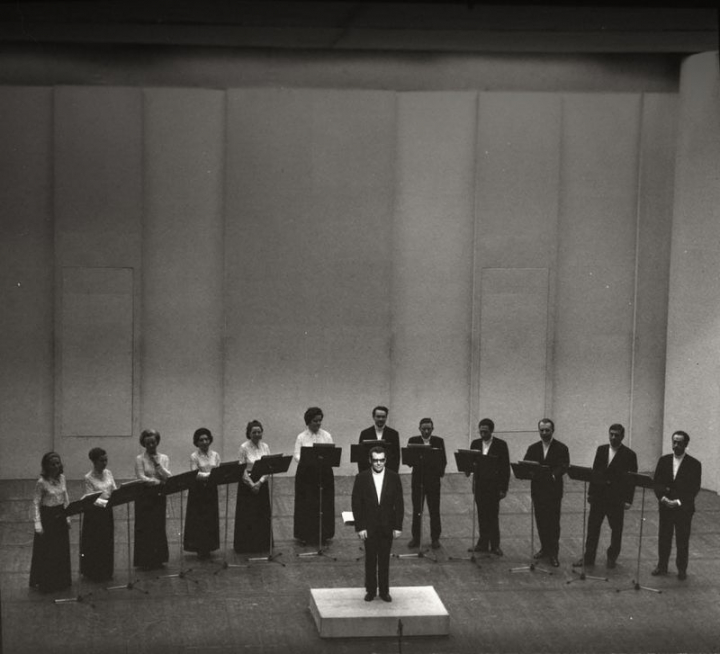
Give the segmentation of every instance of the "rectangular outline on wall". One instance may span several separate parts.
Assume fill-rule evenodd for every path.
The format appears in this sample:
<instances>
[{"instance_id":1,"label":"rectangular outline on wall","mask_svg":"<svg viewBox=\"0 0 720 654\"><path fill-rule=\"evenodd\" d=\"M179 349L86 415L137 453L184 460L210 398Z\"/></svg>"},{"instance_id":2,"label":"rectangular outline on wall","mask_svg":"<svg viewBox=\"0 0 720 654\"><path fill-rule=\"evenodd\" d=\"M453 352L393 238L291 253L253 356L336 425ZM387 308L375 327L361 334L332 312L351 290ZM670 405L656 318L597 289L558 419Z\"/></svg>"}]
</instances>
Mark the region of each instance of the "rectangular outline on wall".
<instances>
[{"instance_id":1,"label":"rectangular outline on wall","mask_svg":"<svg viewBox=\"0 0 720 654\"><path fill-rule=\"evenodd\" d=\"M137 318L137 294L135 268L126 266L62 266L57 277L57 284L55 314L55 430L56 437L67 438L119 438L132 436L135 431L136 417L135 413L137 388L136 379L136 360L137 354L135 325ZM64 340L63 321L63 301L65 289L65 278L67 270L126 270L130 272L130 303L132 314L130 333L131 348L130 359L130 414L129 419L130 433L124 434L64 434L63 414L64 406L63 377L63 344Z\"/></svg>"}]
</instances>

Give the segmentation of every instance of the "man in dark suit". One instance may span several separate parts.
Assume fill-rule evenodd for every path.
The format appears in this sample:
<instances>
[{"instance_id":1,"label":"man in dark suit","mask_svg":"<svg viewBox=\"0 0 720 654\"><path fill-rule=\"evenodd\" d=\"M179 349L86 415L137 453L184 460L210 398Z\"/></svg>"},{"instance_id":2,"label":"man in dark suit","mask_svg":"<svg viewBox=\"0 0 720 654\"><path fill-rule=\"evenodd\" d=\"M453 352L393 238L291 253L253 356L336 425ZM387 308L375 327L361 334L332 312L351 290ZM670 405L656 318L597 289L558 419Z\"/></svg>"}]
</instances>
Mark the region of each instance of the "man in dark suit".
<instances>
[{"instance_id":1,"label":"man in dark suit","mask_svg":"<svg viewBox=\"0 0 720 654\"><path fill-rule=\"evenodd\" d=\"M594 565L601 527L606 516L611 530L611 543L607 551L606 567L614 569L621 547L624 519L624 513L632 505L635 487L633 482L626 473L636 473L638 469L636 453L622 444L626 432L622 424L614 424L609 427L609 444L598 446L593 464L593 477L588 490L588 502L590 506L584 556L573 564L575 566Z\"/></svg>"},{"instance_id":2,"label":"man in dark suit","mask_svg":"<svg viewBox=\"0 0 720 654\"><path fill-rule=\"evenodd\" d=\"M369 460L371 468L356 475L351 500L356 532L364 543L365 555L365 601L372 601L378 589L381 599L386 602L392 601L389 591L389 564L392 540L400 537L404 515L403 491L399 475L394 471L386 469L387 456L384 449L379 446L371 449Z\"/></svg>"},{"instance_id":3,"label":"man in dark suit","mask_svg":"<svg viewBox=\"0 0 720 654\"><path fill-rule=\"evenodd\" d=\"M505 498L508 489L510 474L510 466L508 446L505 441L494 436L494 422L489 419L482 419L478 425L480 438L473 440L471 444L471 449L478 450L485 456L491 457L492 464L489 468L487 474L476 472L473 481L479 528L479 538L474 548L476 552L490 552L498 556L503 555L500 545L499 512L500 501Z\"/></svg>"},{"instance_id":4,"label":"man in dark suit","mask_svg":"<svg viewBox=\"0 0 720 654\"><path fill-rule=\"evenodd\" d=\"M368 441L382 440L388 443L387 450L388 460L385 468L398 472L400 461L400 452L399 433L395 430L386 426L386 423L389 411L387 407L383 406L376 406L372 412L374 426L365 429L360 433L359 444ZM369 460L361 458L358 462L358 473L370 468Z\"/></svg>"},{"instance_id":5,"label":"man in dark suit","mask_svg":"<svg viewBox=\"0 0 720 654\"><path fill-rule=\"evenodd\" d=\"M675 531L676 549L676 563L679 580L686 580L689 554L689 541L692 517L695 510L695 498L700 491L702 470L700 461L687 454L686 449L690 439L689 435L683 431L675 431L672 436L672 444L673 454L664 455L659 460L654 474L655 493L659 501L658 564L652 572L654 576L667 574L673 534Z\"/></svg>"},{"instance_id":6,"label":"man in dark suit","mask_svg":"<svg viewBox=\"0 0 720 654\"><path fill-rule=\"evenodd\" d=\"M412 540L408 543L408 547L416 547L420 546L420 540L423 506L426 498L430 516L431 547L437 550L440 546L439 540L441 533L440 505L441 479L444 475L447 463L444 442L441 437L432 435L434 427L433 422L430 418L423 418L419 423L420 435L411 437L407 445L429 445L431 449L441 451L439 455L419 466L413 466L411 483L413 511L412 532Z\"/></svg>"},{"instance_id":7,"label":"man in dark suit","mask_svg":"<svg viewBox=\"0 0 720 654\"><path fill-rule=\"evenodd\" d=\"M570 464L568 447L554 438L554 424L552 420L544 418L538 422L538 429L541 440L531 445L527 450L524 459L539 463L550 468L546 474L531 481L531 494L541 548L534 556L536 559L547 557L553 567L558 567L561 507L563 494L563 476Z\"/></svg>"}]
</instances>

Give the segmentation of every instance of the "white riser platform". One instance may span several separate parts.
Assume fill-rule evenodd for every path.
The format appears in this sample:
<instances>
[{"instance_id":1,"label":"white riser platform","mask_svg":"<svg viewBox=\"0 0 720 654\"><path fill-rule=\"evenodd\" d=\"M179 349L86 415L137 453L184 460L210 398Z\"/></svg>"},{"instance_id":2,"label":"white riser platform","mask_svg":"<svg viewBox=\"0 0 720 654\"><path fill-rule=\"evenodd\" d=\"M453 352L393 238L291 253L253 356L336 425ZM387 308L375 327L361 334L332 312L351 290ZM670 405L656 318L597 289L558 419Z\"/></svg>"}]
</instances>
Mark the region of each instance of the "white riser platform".
<instances>
[{"instance_id":1,"label":"white riser platform","mask_svg":"<svg viewBox=\"0 0 720 654\"><path fill-rule=\"evenodd\" d=\"M384 637L398 637L398 621L402 621L402 636L448 635L449 631L449 614L432 586L416 586L412 587L391 587L390 591L393 601L388 604L377 597L371 602L364 602L365 588L341 588L311 589L310 606L319 634L323 638Z\"/></svg>"}]
</instances>

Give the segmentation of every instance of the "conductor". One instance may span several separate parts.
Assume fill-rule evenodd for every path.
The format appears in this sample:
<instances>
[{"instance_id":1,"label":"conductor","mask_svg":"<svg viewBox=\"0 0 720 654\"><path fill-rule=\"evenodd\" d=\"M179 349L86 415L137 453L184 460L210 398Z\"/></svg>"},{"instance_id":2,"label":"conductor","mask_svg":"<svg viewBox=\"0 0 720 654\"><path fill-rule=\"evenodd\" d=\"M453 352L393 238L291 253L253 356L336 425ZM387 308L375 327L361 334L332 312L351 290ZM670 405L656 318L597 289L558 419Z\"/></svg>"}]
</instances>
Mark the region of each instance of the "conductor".
<instances>
[{"instance_id":1,"label":"conductor","mask_svg":"<svg viewBox=\"0 0 720 654\"><path fill-rule=\"evenodd\" d=\"M399 474L386 468L387 458L385 450L378 446L372 448L369 455L371 468L361 472L356 475L352 493L352 508L357 535L364 542L365 556L365 602L373 601L379 588L380 598L387 603L393 601L389 592L389 565L392 540L400 537L404 514L403 492Z\"/></svg>"}]
</instances>

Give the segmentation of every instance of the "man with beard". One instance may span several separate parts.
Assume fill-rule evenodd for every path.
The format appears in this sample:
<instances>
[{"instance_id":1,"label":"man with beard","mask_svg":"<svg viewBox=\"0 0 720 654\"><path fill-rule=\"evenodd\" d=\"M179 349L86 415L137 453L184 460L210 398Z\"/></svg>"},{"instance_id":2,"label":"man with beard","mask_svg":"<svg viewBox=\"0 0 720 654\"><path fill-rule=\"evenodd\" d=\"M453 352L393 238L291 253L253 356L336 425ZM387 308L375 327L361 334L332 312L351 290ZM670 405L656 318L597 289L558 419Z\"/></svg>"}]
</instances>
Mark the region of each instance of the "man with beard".
<instances>
[{"instance_id":1,"label":"man with beard","mask_svg":"<svg viewBox=\"0 0 720 654\"><path fill-rule=\"evenodd\" d=\"M538 422L538 429L541 440L531 445L527 450L524 460L533 461L549 468L549 473L531 481L531 494L541 548L534 556L535 559L547 558L553 567L559 567L559 549L561 507L563 492L563 476L570 464L568 447L554 438L554 424L552 420L544 418Z\"/></svg>"}]
</instances>

